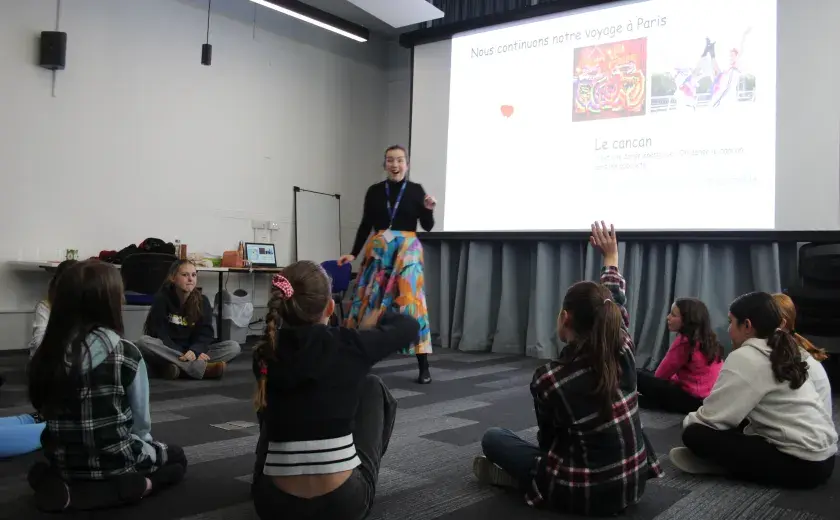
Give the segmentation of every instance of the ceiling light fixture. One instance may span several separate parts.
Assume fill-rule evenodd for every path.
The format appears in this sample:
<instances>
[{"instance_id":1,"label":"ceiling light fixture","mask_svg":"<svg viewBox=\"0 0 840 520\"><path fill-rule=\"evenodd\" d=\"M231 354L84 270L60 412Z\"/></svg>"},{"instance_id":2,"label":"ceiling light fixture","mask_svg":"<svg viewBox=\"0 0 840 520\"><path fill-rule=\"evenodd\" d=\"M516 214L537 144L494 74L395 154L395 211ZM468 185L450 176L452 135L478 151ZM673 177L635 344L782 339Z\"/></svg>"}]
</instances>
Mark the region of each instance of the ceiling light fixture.
<instances>
[{"instance_id":1,"label":"ceiling light fixture","mask_svg":"<svg viewBox=\"0 0 840 520\"><path fill-rule=\"evenodd\" d=\"M352 23L303 3L298 0L249 0L254 3L295 18L359 42L367 42L369 38L369 32L366 28Z\"/></svg>"}]
</instances>

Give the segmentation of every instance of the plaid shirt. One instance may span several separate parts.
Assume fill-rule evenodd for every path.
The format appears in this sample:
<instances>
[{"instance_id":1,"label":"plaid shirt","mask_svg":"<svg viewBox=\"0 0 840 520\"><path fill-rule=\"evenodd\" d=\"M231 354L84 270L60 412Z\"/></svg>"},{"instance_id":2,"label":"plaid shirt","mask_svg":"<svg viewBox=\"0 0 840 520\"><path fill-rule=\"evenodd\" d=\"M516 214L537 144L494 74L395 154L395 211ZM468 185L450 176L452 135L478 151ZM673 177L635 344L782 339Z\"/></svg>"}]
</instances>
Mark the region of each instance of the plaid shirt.
<instances>
[{"instance_id":1,"label":"plaid shirt","mask_svg":"<svg viewBox=\"0 0 840 520\"><path fill-rule=\"evenodd\" d=\"M133 420L127 397L126 390L136 376L141 355L137 347L128 342L119 341L105 360L92 370L86 370L82 373L76 394L65 398L63 411L48 418L42 440L46 457L66 480L102 480L116 475L133 472L151 473L166 462L166 445L154 441L147 443L131 434ZM152 460L143 448L147 444L155 448L156 461Z\"/></svg>"},{"instance_id":2,"label":"plaid shirt","mask_svg":"<svg viewBox=\"0 0 840 520\"><path fill-rule=\"evenodd\" d=\"M598 380L585 359L577 355L574 345L568 345L559 358L536 370L531 386L539 427L539 445L547 454L537 459L535 478L525 497L529 505L536 506L546 501L559 510L586 515L607 515L614 514L639 501L644 491L646 479L663 475L654 450L643 431L638 409L634 345L628 331L629 315L626 309L625 281L616 267L604 267L601 274L601 283L611 291L614 302L620 306L624 321L622 353L620 358L621 380L612 407L612 416L605 418L593 393Z\"/></svg>"}]
</instances>

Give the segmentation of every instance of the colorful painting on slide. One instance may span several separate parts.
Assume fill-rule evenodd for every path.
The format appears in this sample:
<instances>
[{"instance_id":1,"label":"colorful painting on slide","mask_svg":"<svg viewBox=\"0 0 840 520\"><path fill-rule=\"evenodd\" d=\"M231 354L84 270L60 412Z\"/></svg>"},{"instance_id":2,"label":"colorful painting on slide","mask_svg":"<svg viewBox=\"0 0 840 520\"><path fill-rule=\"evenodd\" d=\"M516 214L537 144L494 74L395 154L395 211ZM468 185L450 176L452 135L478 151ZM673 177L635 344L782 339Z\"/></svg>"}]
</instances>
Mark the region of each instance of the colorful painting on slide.
<instances>
[{"instance_id":1,"label":"colorful painting on slide","mask_svg":"<svg viewBox=\"0 0 840 520\"><path fill-rule=\"evenodd\" d=\"M573 122L610 119L642 115L646 114L646 82L647 38L635 39L583 47L575 49L574 62L574 78L572 118Z\"/></svg>"}]
</instances>

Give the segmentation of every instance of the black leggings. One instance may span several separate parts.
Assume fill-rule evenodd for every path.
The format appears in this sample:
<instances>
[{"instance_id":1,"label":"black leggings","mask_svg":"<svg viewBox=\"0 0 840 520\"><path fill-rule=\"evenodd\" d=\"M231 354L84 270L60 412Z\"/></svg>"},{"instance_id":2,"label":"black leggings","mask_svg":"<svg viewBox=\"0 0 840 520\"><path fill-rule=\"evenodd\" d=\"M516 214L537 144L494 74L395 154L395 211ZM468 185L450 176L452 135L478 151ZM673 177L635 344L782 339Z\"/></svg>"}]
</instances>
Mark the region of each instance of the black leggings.
<instances>
[{"instance_id":1,"label":"black leggings","mask_svg":"<svg viewBox=\"0 0 840 520\"><path fill-rule=\"evenodd\" d=\"M823 461L807 461L781 452L762 437L753 435L745 435L738 430L717 430L698 424L692 424L683 431L682 440L686 447L699 457L712 462L726 469L731 476L738 479L776 487L796 489L812 489L824 483L831 477L835 465L834 455Z\"/></svg>"},{"instance_id":2,"label":"black leggings","mask_svg":"<svg viewBox=\"0 0 840 520\"><path fill-rule=\"evenodd\" d=\"M146 495L146 478L152 482L152 493L157 493L181 481L187 468L187 460L182 448L169 444L167 447L167 462L152 473L127 473L102 480L76 480L64 481L55 469L45 462L36 462L31 468L28 476L29 484L35 492L36 507L45 512L55 513L67 510L85 511L103 509L123 506L138 502Z\"/></svg>"},{"instance_id":3,"label":"black leggings","mask_svg":"<svg viewBox=\"0 0 840 520\"><path fill-rule=\"evenodd\" d=\"M668 380L655 377L653 373L639 370L637 374L637 388L640 395L639 403L643 408L660 409L665 411L686 414L696 411L703 404L703 399L689 394L678 385Z\"/></svg>"},{"instance_id":4,"label":"black leggings","mask_svg":"<svg viewBox=\"0 0 840 520\"><path fill-rule=\"evenodd\" d=\"M356 413L353 439L361 465L354 469L349 479L338 488L328 494L310 499L299 498L281 491L262 471L267 454L269 441L267 429L263 425L257 447L252 496L258 517L264 520L280 518L287 520L326 518L340 518L350 520L360 520L367 517L373 504L382 456L386 452L395 423L397 402L380 378L369 373L365 379Z\"/></svg>"}]
</instances>

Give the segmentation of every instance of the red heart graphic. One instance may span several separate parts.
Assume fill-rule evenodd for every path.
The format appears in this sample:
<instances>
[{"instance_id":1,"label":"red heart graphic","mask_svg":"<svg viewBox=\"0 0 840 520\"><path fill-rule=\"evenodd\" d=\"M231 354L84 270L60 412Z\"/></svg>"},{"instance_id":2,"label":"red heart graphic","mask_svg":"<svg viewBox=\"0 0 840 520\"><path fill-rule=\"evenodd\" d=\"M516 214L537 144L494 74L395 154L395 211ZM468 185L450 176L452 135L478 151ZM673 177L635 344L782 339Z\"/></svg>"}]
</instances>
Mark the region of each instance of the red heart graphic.
<instances>
[{"instance_id":1,"label":"red heart graphic","mask_svg":"<svg viewBox=\"0 0 840 520\"><path fill-rule=\"evenodd\" d=\"M510 105L502 105L501 107L501 111L502 115L506 118L510 118L513 115L514 111L514 107Z\"/></svg>"}]
</instances>

